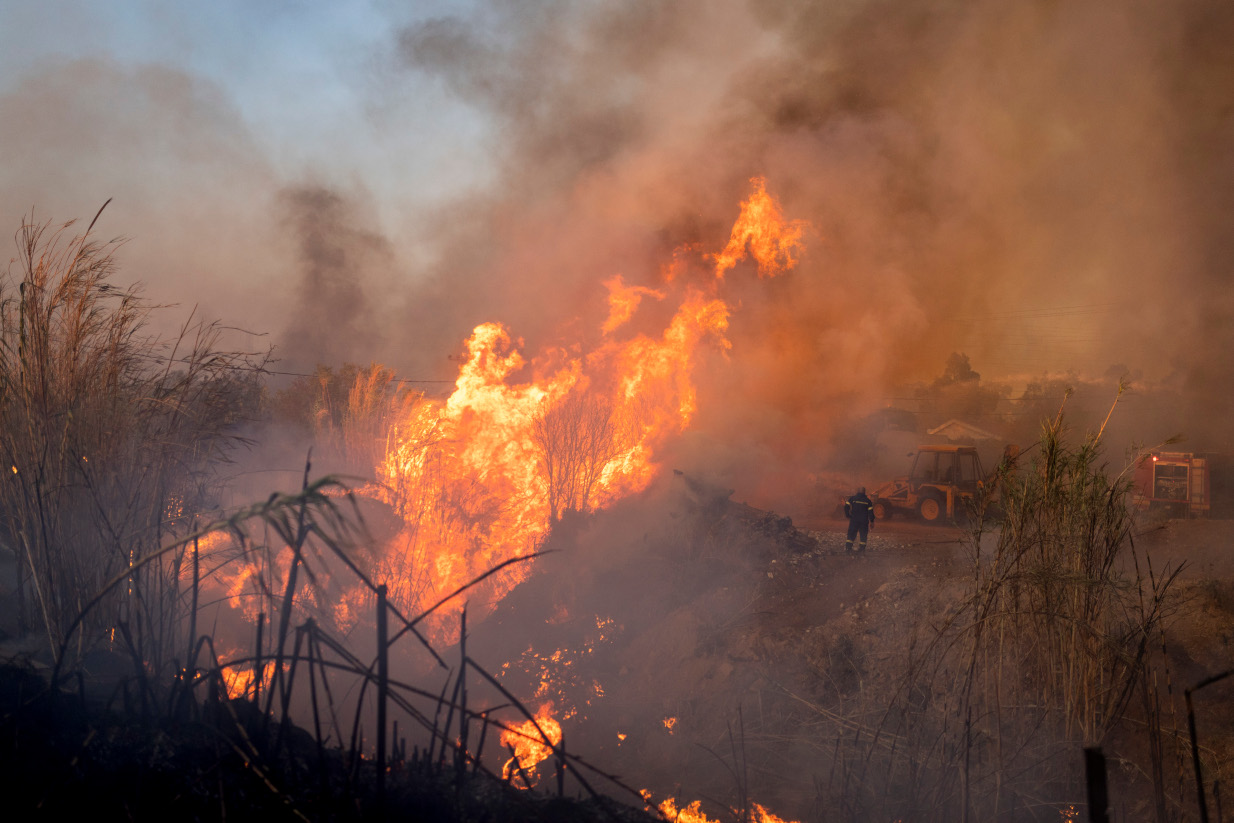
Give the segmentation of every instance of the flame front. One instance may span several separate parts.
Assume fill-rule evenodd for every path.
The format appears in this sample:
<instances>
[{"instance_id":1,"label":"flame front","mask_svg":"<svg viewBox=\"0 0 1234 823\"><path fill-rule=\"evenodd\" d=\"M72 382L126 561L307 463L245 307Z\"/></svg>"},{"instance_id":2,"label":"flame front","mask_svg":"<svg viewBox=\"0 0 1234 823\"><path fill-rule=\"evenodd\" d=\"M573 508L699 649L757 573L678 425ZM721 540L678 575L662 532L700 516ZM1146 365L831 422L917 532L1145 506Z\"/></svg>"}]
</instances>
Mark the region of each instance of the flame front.
<instances>
[{"instance_id":1,"label":"flame front","mask_svg":"<svg viewBox=\"0 0 1234 823\"><path fill-rule=\"evenodd\" d=\"M597 323L597 342L588 349L577 343L529 357L507 328L493 321L476 326L466 341L466 355L449 398L439 400L401 395L385 427L384 452L375 469L378 483L364 491L387 502L403 521L398 536L384 547L373 571L375 580L388 586L390 600L406 614L420 614L503 562L534 553L558 520L572 512L588 512L646 488L658 472L657 456L668 441L688 428L699 406L694 374L701 351L728 352L729 306L719 295L725 273L751 252L762 277L793 267L805 223L784 221L762 178L756 178L727 246L710 269L695 249L681 248L670 264L656 273L657 287L627 284L620 274L602 282L608 293L608 315ZM530 572L529 564L513 564L466 593L473 613L480 617ZM336 624L347 630L371 610L371 594L357 586L331 596L330 610ZM238 603L242 592L264 590L278 582L277 568L234 576L229 593ZM431 639L445 641L460 605L454 601L426 621ZM639 311L650 303L676 306L665 325L653 327Z\"/></svg>"},{"instance_id":2,"label":"flame front","mask_svg":"<svg viewBox=\"0 0 1234 823\"><path fill-rule=\"evenodd\" d=\"M698 403L693 374L698 353L705 344L726 353L730 307L715 294L724 274L751 249L761 276L792 266L804 224L787 222L759 178L710 280L692 286L674 265L661 288L628 285L619 274L604 282L608 292L608 315L600 325L600 343L587 353L556 351L528 360L506 328L496 322L478 325L466 343L467 356L450 397L441 405L424 403L412 408L391 433L379 475L385 496L406 522L387 571L391 592L413 610L461 587L503 561L533 553L555 521L570 511L588 511L645 488L657 475L656 455L668 439L688 428ZM676 295L677 308L661 334L627 333L643 301L665 302ZM527 566L516 566L488 582L481 599L470 593L474 609L498 600L528 574ZM439 632L450 623L438 616Z\"/></svg>"}]
</instances>

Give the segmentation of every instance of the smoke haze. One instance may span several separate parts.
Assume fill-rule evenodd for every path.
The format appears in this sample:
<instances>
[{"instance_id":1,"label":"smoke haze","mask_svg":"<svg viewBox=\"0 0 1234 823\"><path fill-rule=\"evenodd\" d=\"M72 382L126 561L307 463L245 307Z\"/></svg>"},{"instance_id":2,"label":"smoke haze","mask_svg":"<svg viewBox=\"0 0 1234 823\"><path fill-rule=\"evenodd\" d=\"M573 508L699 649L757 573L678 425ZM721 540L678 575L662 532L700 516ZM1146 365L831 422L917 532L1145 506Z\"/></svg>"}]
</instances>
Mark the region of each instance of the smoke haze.
<instances>
[{"instance_id":1,"label":"smoke haze","mask_svg":"<svg viewBox=\"0 0 1234 823\"><path fill-rule=\"evenodd\" d=\"M603 281L619 273L631 285L658 286L677 249L693 277L706 274L705 254L721 250L752 177L764 176L787 216L811 224L797 268L777 279L759 279L749 262L728 273L720 293L733 308L730 353L715 352L700 368L700 415L670 460L751 485L773 483L772 474L821 465L841 419L896 405L939 374L950 352L965 352L982 377L1019 389L1045 374L1098 382L1129 372L1154 391L1126 403L1145 422L1128 426L1127 437L1146 441L1184 431L1196 449L1229 448L1234 297L1226 282L1234 254L1234 10L1219 2L925 2L483 3L413 22L391 18L351 87L369 116L354 123L357 133L391 129L380 113L417 89L451 103L442 123L466 111L484 126L458 143L481 150L455 192L391 164L337 170L318 164L291 171L218 84L177 66L124 64L101 56L31 65L0 93L0 212L13 230L32 207L36 218L88 218L111 196L101 233L131 237L121 256L122 275L148 283L148 295L269 335L288 369L307 370L316 362L385 362L411 378L450 379L462 341L477 322L500 321L532 352L596 335L604 313ZM1153 405L1162 388L1178 399L1166 410ZM423 130L443 128L429 111Z\"/></svg>"}]
</instances>

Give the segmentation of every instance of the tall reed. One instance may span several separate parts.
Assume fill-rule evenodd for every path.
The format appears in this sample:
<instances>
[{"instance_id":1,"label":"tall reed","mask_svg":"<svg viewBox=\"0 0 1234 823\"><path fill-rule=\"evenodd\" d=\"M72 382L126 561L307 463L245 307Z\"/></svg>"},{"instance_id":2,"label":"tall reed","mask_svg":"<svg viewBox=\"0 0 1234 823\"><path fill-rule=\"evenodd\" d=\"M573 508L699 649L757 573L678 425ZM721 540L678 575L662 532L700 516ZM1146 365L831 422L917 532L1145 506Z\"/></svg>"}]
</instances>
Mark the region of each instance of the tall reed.
<instances>
[{"instance_id":1,"label":"tall reed","mask_svg":"<svg viewBox=\"0 0 1234 823\"><path fill-rule=\"evenodd\" d=\"M18 559L17 597L22 627L42 634L49 653L79 656L100 643L125 646L156 668L167 665L178 641L171 631L180 602L179 573L183 552L131 574L66 647L66 627L80 611L85 598L152 548L189 529L193 513L214 506L215 469L243 440L238 425L260 396L257 376L265 359L261 355L220 350L221 326L188 319L177 338L166 342L143 332L154 306L141 297L138 287L114 285L116 241L97 242L90 231L71 236L71 223L59 227L27 221L16 234L18 256L0 281L0 459L4 468L0 491L0 540Z\"/></svg>"},{"instance_id":2,"label":"tall reed","mask_svg":"<svg viewBox=\"0 0 1234 823\"><path fill-rule=\"evenodd\" d=\"M1061 410L1043 426L1037 447L1003 462L990 494L974 508L965 542L971 569L963 595L934 625L921 625L910 642L902 674L877 695L870 695L844 717L834 737L840 794L856 820L870 815L919 820L1053 820L1084 797L1082 748L1122 744L1144 733L1142 724L1127 723L1132 696L1147 687L1151 658L1171 613L1169 594L1180 568L1155 569L1137 548L1130 496L1132 467L1111 474L1103 457L1101 431L1070 441Z\"/></svg>"}]
</instances>

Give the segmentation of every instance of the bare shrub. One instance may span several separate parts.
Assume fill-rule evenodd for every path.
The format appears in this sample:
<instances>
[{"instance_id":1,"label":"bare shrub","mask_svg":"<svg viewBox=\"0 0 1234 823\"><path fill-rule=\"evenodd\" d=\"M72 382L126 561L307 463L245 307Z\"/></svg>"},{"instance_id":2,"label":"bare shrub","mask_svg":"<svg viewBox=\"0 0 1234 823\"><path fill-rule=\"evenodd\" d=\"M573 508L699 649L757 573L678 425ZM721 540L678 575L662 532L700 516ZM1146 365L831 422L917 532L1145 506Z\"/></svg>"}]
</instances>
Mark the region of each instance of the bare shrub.
<instances>
[{"instance_id":1,"label":"bare shrub","mask_svg":"<svg viewBox=\"0 0 1234 823\"><path fill-rule=\"evenodd\" d=\"M566 511L589 511L592 495L606 466L621 453L618 425L612 405L593 393L577 388L558 403L538 413L533 422L533 438L540 452L540 470L546 482L551 516L554 523L558 522Z\"/></svg>"},{"instance_id":2,"label":"bare shrub","mask_svg":"<svg viewBox=\"0 0 1234 823\"><path fill-rule=\"evenodd\" d=\"M393 430L416 415L417 411L425 402L423 393L410 388L398 379L392 370L378 363L372 363L366 367L344 366L338 378L346 392L339 398L332 397L339 391L331 387L330 370L320 366L316 379L320 384L318 412L314 417L315 442L328 454L333 456L350 470L367 477L385 459L387 443Z\"/></svg>"}]
</instances>

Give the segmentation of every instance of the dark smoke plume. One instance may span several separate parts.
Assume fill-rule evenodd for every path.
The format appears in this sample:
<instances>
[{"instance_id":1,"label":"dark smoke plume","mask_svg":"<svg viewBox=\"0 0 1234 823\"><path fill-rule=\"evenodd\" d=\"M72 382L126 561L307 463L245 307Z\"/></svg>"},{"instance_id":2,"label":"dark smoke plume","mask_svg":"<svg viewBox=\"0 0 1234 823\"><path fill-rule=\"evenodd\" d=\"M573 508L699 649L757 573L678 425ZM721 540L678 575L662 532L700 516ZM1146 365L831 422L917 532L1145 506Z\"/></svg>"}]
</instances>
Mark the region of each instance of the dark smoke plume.
<instances>
[{"instance_id":1,"label":"dark smoke plume","mask_svg":"<svg viewBox=\"0 0 1234 823\"><path fill-rule=\"evenodd\" d=\"M0 142L11 161L0 172L0 204L11 226L27 211L60 220L87 215L113 197L101 229L133 238L119 261L156 302L176 302L251 330L271 332L285 366L299 369L318 360L380 360L413 377L450 379L460 345L477 322L500 321L532 352L595 334L605 308L602 281L620 273L628 284L659 286L664 264L683 246L701 270L703 254L721 249L752 176L763 175L788 216L812 224L798 268L776 280L757 280L751 266L728 272L722 294L732 305L732 355L704 365L696 432L676 460L743 479L818 467L841 420L899 404L937 377L951 352L966 353L981 378L1020 390L1032 380L1106 381L1113 372L1142 375L1126 408L1161 406L1148 396L1168 389L1175 397L1152 425L1128 425L1131 438L1183 432L1195 448L1229 448L1233 293L1226 285L1234 254L1233 10L1214 0L1002 4L991 0L834 3L646 0L620 3L479 3L459 14L401 28L389 39L404 79L428 80L486 122L488 183L414 214L395 214L361 185L341 189L327 171L285 179L220 89L178 70L95 59L40 67L12 81L0 98ZM375 108L402 91L375 84L365 88Z\"/></svg>"},{"instance_id":2,"label":"dark smoke plume","mask_svg":"<svg viewBox=\"0 0 1234 823\"><path fill-rule=\"evenodd\" d=\"M385 354L380 328L391 322L384 308L394 295L389 276L393 267L393 253L387 240L365 227L372 223L357 216L355 206L338 193L318 186L301 186L285 191L282 198L289 227L298 241L299 270L295 305L291 307L278 352L282 362L291 370L310 371L317 364L336 364L349 361L369 362Z\"/></svg>"}]
</instances>

